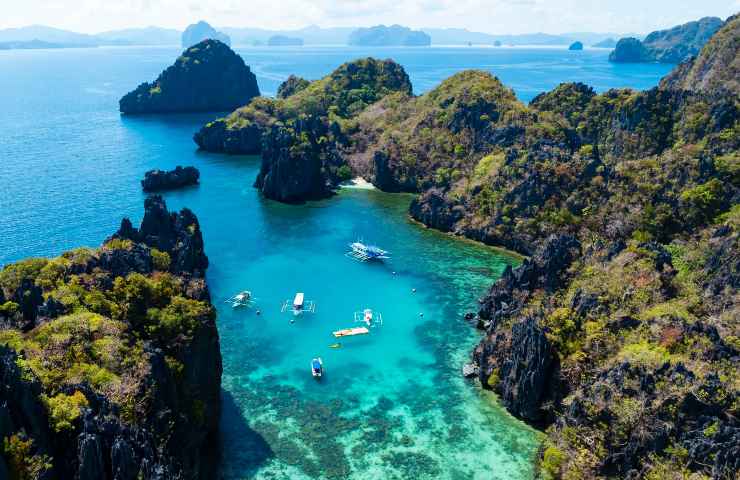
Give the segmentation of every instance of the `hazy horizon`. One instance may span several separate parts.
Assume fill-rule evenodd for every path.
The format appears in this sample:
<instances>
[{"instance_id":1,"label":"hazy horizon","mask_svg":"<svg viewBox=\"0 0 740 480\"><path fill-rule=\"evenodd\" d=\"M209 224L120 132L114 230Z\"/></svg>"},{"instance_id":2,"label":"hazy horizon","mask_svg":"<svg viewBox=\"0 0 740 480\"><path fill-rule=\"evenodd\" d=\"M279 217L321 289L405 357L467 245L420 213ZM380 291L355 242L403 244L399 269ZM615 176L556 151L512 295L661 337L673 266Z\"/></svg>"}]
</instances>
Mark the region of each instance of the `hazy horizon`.
<instances>
[{"instance_id":1,"label":"hazy horizon","mask_svg":"<svg viewBox=\"0 0 740 480\"><path fill-rule=\"evenodd\" d=\"M670 27L708 16L716 16L724 19L740 10L740 0L707 0L703 2L659 0L648 2L637 0L610 1L560 0L284 0L278 9L269 0L253 0L248 6L236 1L204 0L187 4L173 0L122 0L114 4L97 0L28 0L6 6L0 24L0 29L41 25L82 33L92 34L121 29L155 27L182 30L188 25L202 19L220 28L256 28L270 30L294 30L314 25L324 28L347 27L364 27L382 24L399 24L418 29L458 28L495 35L510 35L540 33L559 35L576 32L615 33L645 33Z\"/></svg>"}]
</instances>

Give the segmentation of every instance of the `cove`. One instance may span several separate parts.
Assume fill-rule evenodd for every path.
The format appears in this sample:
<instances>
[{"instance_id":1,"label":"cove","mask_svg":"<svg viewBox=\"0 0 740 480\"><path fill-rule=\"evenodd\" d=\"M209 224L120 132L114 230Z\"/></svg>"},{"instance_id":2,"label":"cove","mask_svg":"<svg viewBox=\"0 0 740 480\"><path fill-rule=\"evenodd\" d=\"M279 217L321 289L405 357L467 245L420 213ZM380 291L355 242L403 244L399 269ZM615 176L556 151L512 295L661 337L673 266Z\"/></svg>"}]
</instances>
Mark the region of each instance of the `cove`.
<instances>
[{"instance_id":1,"label":"cove","mask_svg":"<svg viewBox=\"0 0 740 480\"><path fill-rule=\"evenodd\" d=\"M121 118L117 112L117 98L145 79L152 78L180 52L176 48L114 48L58 51L0 52L0 99L3 106L0 181L0 264L33 255L52 255L80 245L97 245L115 229L124 214L139 223L143 196L138 183L146 169L193 165L201 171L201 185L165 195L170 209L190 207L199 217L211 266L207 275L218 317L224 363L222 472L224 478L434 478L531 479L539 434L500 409L492 395L464 382L459 371L478 335L461 317L514 258L491 249L426 230L406 218L409 196L346 190L328 200L291 207L262 199L252 187L260 159L196 153L191 135L214 115ZM364 55L395 57L407 67L419 94L460 68L476 67L494 70L525 98L573 77L602 86L654 86L662 67L639 66L632 73L614 70L599 52L573 60L566 52L544 51L425 50L424 56L411 49L274 51L237 49L256 70L261 89L269 94L289 72L316 78L348 59ZM330 349L332 330L352 325L352 313L367 306L382 313L386 324L370 337L343 340L341 349ZM361 237L393 252L389 265L363 265L343 257L348 243ZM279 313L280 305L300 290L317 303L316 313L290 323L290 317ZM262 313L233 310L222 300L242 289L253 290ZM323 357L327 375L320 384L310 376L309 361L318 354Z\"/></svg>"}]
</instances>

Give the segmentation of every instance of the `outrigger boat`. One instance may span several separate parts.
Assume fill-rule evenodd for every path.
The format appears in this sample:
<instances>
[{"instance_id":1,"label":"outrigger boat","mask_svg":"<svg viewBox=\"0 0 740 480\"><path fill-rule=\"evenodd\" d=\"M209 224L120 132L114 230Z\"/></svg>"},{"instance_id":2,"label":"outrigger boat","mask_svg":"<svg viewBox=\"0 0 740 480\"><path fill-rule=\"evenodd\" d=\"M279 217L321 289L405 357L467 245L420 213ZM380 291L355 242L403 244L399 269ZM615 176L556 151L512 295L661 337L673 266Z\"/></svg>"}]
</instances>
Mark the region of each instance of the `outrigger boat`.
<instances>
[{"instance_id":1,"label":"outrigger boat","mask_svg":"<svg viewBox=\"0 0 740 480\"><path fill-rule=\"evenodd\" d=\"M311 360L311 370L313 378L320 379L323 375L323 363L321 358L318 357Z\"/></svg>"},{"instance_id":2,"label":"outrigger boat","mask_svg":"<svg viewBox=\"0 0 740 480\"><path fill-rule=\"evenodd\" d=\"M362 311L354 313L354 319L356 323L364 323L368 328L372 328L380 326L383 324L383 321L381 313L372 311L374 310L367 308Z\"/></svg>"},{"instance_id":3,"label":"outrigger boat","mask_svg":"<svg viewBox=\"0 0 740 480\"><path fill-rule=\"evenodd\" d=\"M305 295L301 292L297 292L291 304L289 300L284 301L281 312L285 312L291 310L296 316L301 314L305 312L311 313L315 313L315 303L309 300L305 300Z\"/></svg>"},{"instance_id":4,"label":"outrigger boat","mask_svg":"<svg viewBox=\"0 0 740 480\"><path fill-rule=\"evenodd\" d=\"M227 299L225 303L230 303L233 308L243 307L251 305L253 301L252 292L245 290Z\"/></svg>"},{"instance_id":5,"label":"outrigger boat","mask_svg":"<svg viewBox=\"0 0 740 480\"><path fill-rule=\"evenodd\" d=\"M349 244L350 251L345 254L347 257L362 262L376 260L383 260L390 259L390 252L384 250L374 245L367 245L360 241L357 241Z\"/></svg>"}]
</instances>

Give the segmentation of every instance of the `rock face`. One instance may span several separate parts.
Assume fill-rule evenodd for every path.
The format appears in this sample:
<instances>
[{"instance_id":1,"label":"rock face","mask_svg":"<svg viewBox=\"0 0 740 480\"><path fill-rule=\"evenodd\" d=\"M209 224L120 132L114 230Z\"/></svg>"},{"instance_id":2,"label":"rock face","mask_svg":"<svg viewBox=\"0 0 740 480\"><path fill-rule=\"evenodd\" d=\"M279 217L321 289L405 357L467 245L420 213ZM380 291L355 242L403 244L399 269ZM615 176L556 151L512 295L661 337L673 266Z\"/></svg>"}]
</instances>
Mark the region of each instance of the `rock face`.
<instances>
[{"instance_id":1,"label":"rock face","mask_svg":"<svg viewBox=\"0 0 740 480\"><path fill-rule=\"evenodd\" d=\"M706 17L699 20L675 27L668 30L651 32L642 42L634 38L621 39L617 44L609 59L614 62L637 63L641 62L680 63L698 54L707 41L722 27L723 23L721 19L714 17Z\"/></svg>"},{"instance_id":2,"label":"rock face","mask_svg":"<svg viewBox=\"0 0 740 480\"><path fill-rule=\"evenodd\" d=\"M368 28L361 28L356 30L351 33L348 41L349 45L360 46L429 46L431 43L431 37L422 31L414 31L406 27L399 25L393 25L389 26L381 25Z\"/></svg>"},{"instance_id":3,"label":"rock face","mask_svg":"<svg viewBox=\"0 0 740 480\"><path fill-rule=\"evenodd\" d=\"M583 50L584 47L582 42L579 41L575 41L577 42L573 42L569 47L569 50L574 51L578 51Z\"/></svg>"},{"instance_id":4,"label":"rock face","mask_svg":"<svg viewBox=\"0 0 740 480\"><path fill-rule=\"evenodd\" d=\"M205 125L194 137L195 142L204 150L219 152L262 155L262 165L255 184L266 197L280 201L294 203L327 196L340 181L345 179L348 167L341 151L348 140L341 119L349 120L361 114L367 106L381 99L394 94L411 95L411 85L407 75L401 66L390 60L384 61L366 58L344 64L323 79L308 83L298 78L290 79L281 87L280 99L259 98L225 118Z\"/></svg>"},{"instance_id":5,"label":"rock face","mask_svg":"<svg viewBox=\"0 0 740 480\"><path fill-rule=\"evenodd\" d=\"M204 21L200 21L196 23L189 25L182 34L181 41L181 46L186 49L205 40L217 40L229 46L231 45L230 37L227 35L214 29L211 25Z\"/></svg>"},{"instance_id":6,"label":"rock face","mask_svg":"<svg viewBox=\"0 0 740 480\"><path fill-rule=\"evenodd\" d=\"M274 35L269 38L267 42L267 46L302 46L304 42L303 43L303 39L296 37L292 37L281 35Z\"/></svg>"},{"instance_id":7,"label":"rock face","mask_svg":"<svg viewBox=\"0 0 740 480\"><path fill-rule=\"evenodd\" d=\"M229 111L246 104L259 94L256 78L244 61L225 44L217 40L204 40L188 49L152 83L144 83L120 99L120 112L127 114L199 112L210 111Z\"/></svg>"},{"instance_id":8,"label":"rock face","mask_svg":"<svg viewBox=\"0 0 740 480\"><path fill-rule=\"evenodd\" d=\"M17 273L43 290L48 300L33 299L32 328L22 331L6 324L0 331L0 437L23 449L22 462L0 455L0 471L10 478L65 478L117 480L122 479L211 478L216 467L220 407L221 357L214 312L203 276L208 263L196 217L190 212L169 213L159 196L147 200L142 226L136 230L126 218L117 234L99 250L83 249L65 253L61 258L8 265L0 274L0 292L16 284ZM69 289L74 284L80 292L53 301L56 287ZM159 312L167 312L169 323L160 323ZM60 349L79 352L73 356L59 355ZM74 300L75 295L98 302ZM0 311L0 321L8 315ZM69 301L76 305L73 313Z\"/></svg>"},{"instance_id":9,"label":"rock face","mask_svg":"<svg viewBox=\"0 0 740 480\"><path fill-rule=\"evenodd\" d=\"M740 95L740 42L736 39L740 38L740 16L736 15L727 20L721 30L708 42L705 50L701 56L684 63L661 81L661 87L665 89L682 90L686 91L721 94L725 92L731 92L736 95Z\"/></svg>"},{"instance_id":10,"label":"rock face","mask_svg":"<svg viewBox=\"0 0 740 480\"><path fill-rule=\"evenodd\" d=\"M147 192L175 189L198 184L200 173L196 168L191 166L185 167L177 166L174 170L168 171L158 170L151 170L146 172L145 177L141 182L143 190Z\"/></svg>"},{"instance_id":11,"label":"rock face","mask_svg":"<svg viewBox=\"0 0 740 480\"><path fill-rule=\"evenodd\" d=\"M484 298L480 300L479 326L486 330L487 335L475 350L473 357L479 368L479 377L483 386L497 390L509 412L531 422L540 422L546 414L541 409L543 403L558 394L557 379L558 360L555 350L534 317L526 317L516 322L509 328L501 328L507 319L516 318L532 294L540 288L552 293L564 284L564 272L581 252L581 246L574 237L561 235L549 237L536 254L514 270L509 267Z\"/></svg>"},{"instance_id":12,"label":"rock face","mask_svg":"<svg viewBox=\"0 0 740 480\"><path fill-rule=\"evenodd\" d=\"M641 63L653 61L651 54L641 41L636 38L631 37L627 38L623 38L618 41L614 49L610 54L609 61L619 63Z\"/></svg>"}]
</instances>

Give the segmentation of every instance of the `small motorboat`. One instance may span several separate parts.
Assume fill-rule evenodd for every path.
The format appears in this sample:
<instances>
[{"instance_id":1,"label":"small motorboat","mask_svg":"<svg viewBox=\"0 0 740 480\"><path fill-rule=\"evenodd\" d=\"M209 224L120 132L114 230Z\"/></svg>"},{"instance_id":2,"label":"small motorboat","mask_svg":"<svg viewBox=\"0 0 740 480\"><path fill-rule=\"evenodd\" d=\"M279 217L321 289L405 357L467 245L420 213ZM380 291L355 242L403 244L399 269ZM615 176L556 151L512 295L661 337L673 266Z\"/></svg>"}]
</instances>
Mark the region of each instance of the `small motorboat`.
<instances>
[{"instance_id":1,"label":"small motorboat","mask_svg":"<svg viewBox=\"0 0 740 480\"><path fill-rule=\"evenodd\" d=\"M245 290L233 296L226 300L226 303L230 303L233 308L248 306L252 303L253 299L252 294L250 291Z\"/></svg>"},{"instance_id":2,"label":"small motorboat","mask_svg":"<svg viewBox=\"0 0 740 480\"><path fill-rule=\"evenodd\" d=\"M312 359L311 364L311 368L312 376L317 379L321 378L323 374L323 363L321 357L317 357Z\"/></svg>"}]
</instances>

